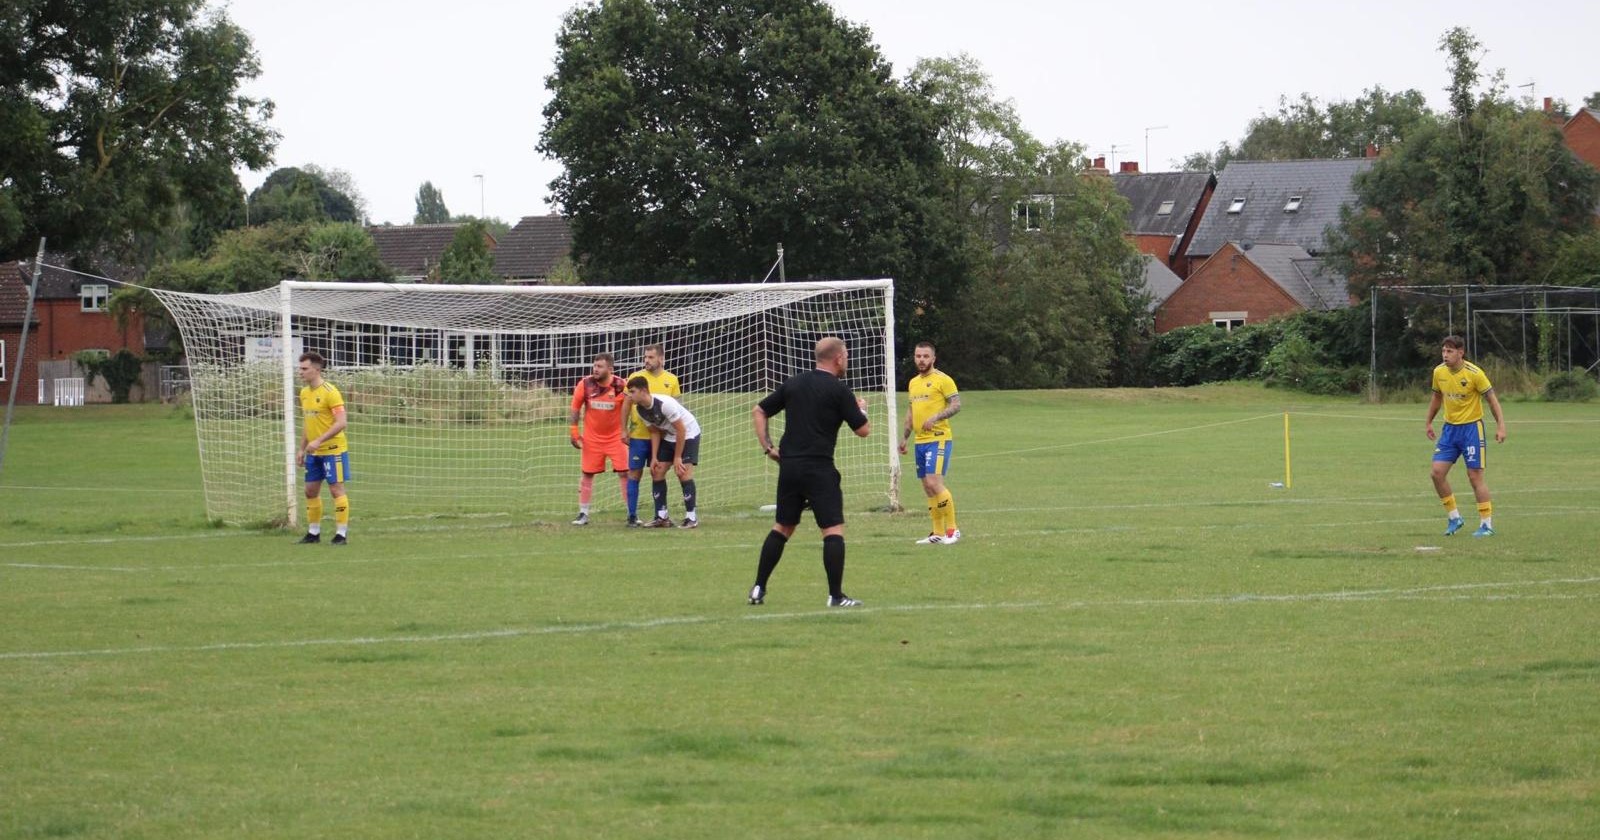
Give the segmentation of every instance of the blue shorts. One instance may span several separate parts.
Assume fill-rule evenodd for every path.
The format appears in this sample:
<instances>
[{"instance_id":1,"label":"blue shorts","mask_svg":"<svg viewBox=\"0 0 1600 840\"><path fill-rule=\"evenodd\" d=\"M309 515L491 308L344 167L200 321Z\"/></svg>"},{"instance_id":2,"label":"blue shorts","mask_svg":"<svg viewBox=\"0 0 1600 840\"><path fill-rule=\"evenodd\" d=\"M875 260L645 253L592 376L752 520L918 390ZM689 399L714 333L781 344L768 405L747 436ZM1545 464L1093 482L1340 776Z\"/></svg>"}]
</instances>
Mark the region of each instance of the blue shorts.
<instances>
[{"instance_id":1,"label":"blue shorts","mask_svg":"<svg viewBox=\"0 0 1600 840\"><path fill-rule=\"evenodd\" d=\"M948 440L915 444L914 451L918 477L923 478L929 475L942 475L946 474L953 447L953 441Z\"/></svg>"},{"instance_id":2,"label":"blue shorts","mask_svg":"<svg viewBox=\"0 0 1600 840\"><path fill-rule=\"evenodd\" d=\"M652 441L648 438L642 439L630 438L628 442L628 470L641 470L648 466Z\"/></svg>"},{"instance_id":3,"label":"blue shorts","mask_svg":"<svg viewBox=\"0 0 1600 840\"><path fill-rule=\"evenodd\" d=\"M1485 463L1483 458L1486 439L1484 422L1480 420L1476 422L1456 425L1448 423L1444 424L1431 460L1453 463L1459 458L1463 458L1467 468L1474 470L1483 469Z\"/></svg>"},{"instance_id":4,"label":"blue shorts","mask_svg":"<svg viewBox=\"0 0 1600 840\"><path fill-rule=\"evenodd\" d=\"M319 455L307 456L305 460L305 481L309 483L325 481L332 483L343 483L350 478L349 452L345 452L335 455Z\"/></svg>"}]
</instances>

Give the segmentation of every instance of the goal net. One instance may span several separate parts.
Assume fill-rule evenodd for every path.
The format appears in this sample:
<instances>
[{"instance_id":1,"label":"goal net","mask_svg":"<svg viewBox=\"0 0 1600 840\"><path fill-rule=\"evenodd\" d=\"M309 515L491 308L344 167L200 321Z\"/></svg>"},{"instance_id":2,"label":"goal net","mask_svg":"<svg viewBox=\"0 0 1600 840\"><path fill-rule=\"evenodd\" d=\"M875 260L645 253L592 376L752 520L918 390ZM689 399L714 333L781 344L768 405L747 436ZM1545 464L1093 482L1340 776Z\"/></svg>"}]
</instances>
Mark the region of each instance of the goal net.
<instances>
[{"instance_id":1,"label":"goal net","mask_svg":"<svg viewBox=\"0 0 1600 840\"><path fill-rule=\"evenodd\" d=\"M772 501L777 467L762 454L750 429L753 404L789 376L814 367L812 348L821 336L842 336L851 351L846 383L868 401L868 414L881 432L865 440L842 432L836 458L850 509L898 507L891 280L648 287L473 286L287 282L260 292L210 295L154 290L179 327L189 364L208 517L233 524L294 524L303 519L302 477L293 460L300 442L297 363L302 351L317 351L329 360L324 377L340 389L346 402L355 513L366 524L411 517L498 515L550 521L576 511L580 454L569 444L568 425L572 390L600 352L612 353L622 377L643 369L643 347L662 345L666 368L679 378L685 403L703 427L696 507L703 511L751 511ZM615 479L599 475L594 492L594 516L626 515ZM672 511L682 511L677 479L668 475ZM640 510L651 509L648 472L642 480ZM782 431L782 414L773 423L774 439Z\"/></svg>"}]
</instances>

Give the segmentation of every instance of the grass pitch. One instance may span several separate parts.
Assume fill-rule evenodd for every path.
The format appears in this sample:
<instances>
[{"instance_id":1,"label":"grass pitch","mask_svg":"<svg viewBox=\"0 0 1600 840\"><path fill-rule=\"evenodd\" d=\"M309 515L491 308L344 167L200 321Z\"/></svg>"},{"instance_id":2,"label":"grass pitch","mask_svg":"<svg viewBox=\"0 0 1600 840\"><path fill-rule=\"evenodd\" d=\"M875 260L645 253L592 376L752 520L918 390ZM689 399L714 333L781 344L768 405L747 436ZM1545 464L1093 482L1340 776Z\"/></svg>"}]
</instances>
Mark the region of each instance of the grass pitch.
<instances>
[{"instance_id":1,"label":"grass pitch","mask_svg":"<svg viewBox=\"0 0 1600 840\"><path fill-rule=\"evenodd\" d=\"M719 512L693 533L492 519L362 522L360 483L353 483L352 546L296 546L290 534L213 528L204 520L192 423L154 406L19 411L0 492L0 837L1244 837L1593 837L1600 818L1600 597L1595 406L1508 403L1511 439L1488 453L1498 536L1448 538L1430 485L1421 405L1369 406L1229 385L1178 391L969 393L949 478L965 536L957 547L916 546L926 515L851 513L846 588L866 609L828 612L815 527L801 525L761 609L744 605L767 515ZM1283 420L1291 412L1293 487L1284 489Z\"/></svg>"}]
</instances>

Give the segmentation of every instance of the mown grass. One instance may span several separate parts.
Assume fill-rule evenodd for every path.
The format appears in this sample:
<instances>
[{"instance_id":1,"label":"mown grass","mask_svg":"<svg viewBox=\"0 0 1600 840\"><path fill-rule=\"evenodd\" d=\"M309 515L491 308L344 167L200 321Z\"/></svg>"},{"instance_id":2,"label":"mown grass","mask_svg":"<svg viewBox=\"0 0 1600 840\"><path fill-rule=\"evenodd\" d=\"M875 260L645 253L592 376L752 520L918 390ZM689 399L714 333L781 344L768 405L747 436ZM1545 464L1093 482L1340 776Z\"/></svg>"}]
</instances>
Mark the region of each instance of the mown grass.
<instances>
[{"instance_id":1,"label":"mown grass","mask_svg":"<svg viewBox=\"0 0 1600 840\"><path fill-rule=\"evenodd\" d=\"M193 423L154 406L20 412L0 485L0 838L19 837L1035 837L1589 837L1600 822L1600 609L1593 533L1600 479L1590 452L1600 410L1586 405L1508 404L1512 439L1489 454L1498 536L1444 539L1417 406L1373 406L1221 385L1169 391L969 394L950 477L966 539L951 548L914 546L927 518L851 511L847 590L868 603L860 612L825 611L816 531L803 525L759 610L742 604L767 521L755 510L710 518L698 532L634 532L606 524L582 530L499 521L360 520L360 483L352 546L294 546L291 534L211 528L201 505ZM1285 411L1294 436L1292 488L1280 489Z\"/></svg>"}]
</instances>

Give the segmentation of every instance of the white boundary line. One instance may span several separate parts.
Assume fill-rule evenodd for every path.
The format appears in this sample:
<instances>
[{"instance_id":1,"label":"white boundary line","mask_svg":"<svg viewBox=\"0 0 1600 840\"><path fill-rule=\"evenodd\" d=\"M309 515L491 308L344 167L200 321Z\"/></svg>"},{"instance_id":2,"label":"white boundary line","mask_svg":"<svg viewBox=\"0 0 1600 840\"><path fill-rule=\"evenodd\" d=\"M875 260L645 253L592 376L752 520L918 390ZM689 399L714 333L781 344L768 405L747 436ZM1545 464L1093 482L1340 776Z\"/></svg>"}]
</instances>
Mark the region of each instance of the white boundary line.
<instances>
[{"instance_id":1,"label":"white boundary line","mask_svg":"<svg viewBox=\"0 0 1600 840\"><path fill-rule=\"evenodd\" d=\"M0 652L0 661L123 656L139 654L195 653L320 647L419 644L576 634L645 631L666 627L706 625L744 621L777 621L837 615L887 614L994 609L1025 610L1067 610L1271 604L1318 602L1368 602L1430 600L1445 602L1516 600L1574 600L1600 597L1600 593L1527 595L1507 594L1473 596L1461 594L1490 589L1586 585L1600 583L1599 577L1452 584L1404 588L1273 594L1245 593L1161 599L1118 599L1098 601L1045 602L1039 601L959 604L920 604L858 608L846 611L828 610L776 613L747 613L741 616L696 616L502 629L442 634L379 637L375 636L243 642L222 642L194 645L158 645L123 648Z\"/></svg>"}]
</instances>

